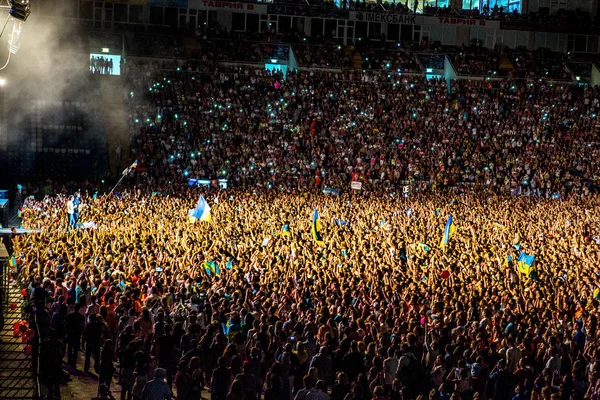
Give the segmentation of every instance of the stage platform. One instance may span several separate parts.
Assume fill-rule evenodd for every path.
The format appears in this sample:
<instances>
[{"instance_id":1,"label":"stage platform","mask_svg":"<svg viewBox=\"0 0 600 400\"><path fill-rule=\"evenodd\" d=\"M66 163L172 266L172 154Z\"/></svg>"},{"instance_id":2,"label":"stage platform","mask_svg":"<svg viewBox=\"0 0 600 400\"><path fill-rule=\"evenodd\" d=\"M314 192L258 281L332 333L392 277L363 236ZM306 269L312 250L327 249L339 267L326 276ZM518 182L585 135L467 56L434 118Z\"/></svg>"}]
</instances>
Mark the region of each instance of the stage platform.
<instances>
[{"instance_id":1,"label":"stage platform","mask_svg":"<svg viewBox=\"0 0 600 400\"><path fill-rule=\"evenodd\" d=\"M35 230L31 229L25 229L17 228L16 231L17 234L24 234L37 232L41 232L41 230L39 229ZM7 235L11 234L11 228L4 228L0 229L0 235Z\"/></svg>"}]
</instances>

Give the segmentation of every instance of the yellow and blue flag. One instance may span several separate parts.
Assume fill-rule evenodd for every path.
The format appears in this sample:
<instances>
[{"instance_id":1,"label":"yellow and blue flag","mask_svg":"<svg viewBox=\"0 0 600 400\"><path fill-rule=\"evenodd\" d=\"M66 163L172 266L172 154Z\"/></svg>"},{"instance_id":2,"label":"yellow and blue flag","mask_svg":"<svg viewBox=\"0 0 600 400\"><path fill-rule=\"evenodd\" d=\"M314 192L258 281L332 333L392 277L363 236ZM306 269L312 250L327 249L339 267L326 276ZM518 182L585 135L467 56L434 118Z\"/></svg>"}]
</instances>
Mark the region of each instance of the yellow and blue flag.
<instances>
[{"instance_id":1,"label":"yellow and blue flag","mask_svg":"<svg viewBox=\"0 0 600 400\"><path fill-rule=\"evenodd\" d=\"M208 276L214 275L216 276L220 276L220 269L216 263L217 262L211 261L206 261L204 264L205 272L206 272Z\"/></svg>"},{"instance_id":2,"label":"yellow and blue flag","mask_svg":"<svg viewBox=\"0 0 600 400\"><path fill-rule=\"evenodd\" d=\"M533 264L535 260L535 255L529 255L525 252L521 252L518 258L518 266L519 272L520 272L528 277L529 277L534 270Z\"/></svg>"},{"instance_id":3,"label":"yellow and blue flag","mask_svg":"<svg viewBox=\"0 0 600 400\"><path fill-rule=\"evenodd\" d=\"M11 257L9 260L9 265L12 267L16 267L17 265L17 261L15 257Z\"/></svg>"},{"instance_id":4,"label":"yellow and blue flag","mask_svg":"<svg viewBox=\"0 0 600 400\"><path fill-rule=\"evenodd\" d=\"M453 222L453 218L451 214L450 214L446 224L445 227L442 239L440 245L440 247L444 247L448 243L450 239L456 231L456 227Z\"/></svg>"},{"instance_id":5,"label":"yellow and blue flag","mask_svg":"<svg viewBox=\"0 0 600 400\"><path fill-rule=\"evenodd\" d=\"M138 160L135 160L132 164L123 171L122 175L126 175L130 173L136 169L138 164Z\"/></svg>"},{"instance_id":6,"label":"yellow and blue flag","mask_svg":"<svg viewBox=\"0 0 600 400\"><path fill-rule=\"evenodd\" d=\"M418 244L419 248L423 249L422 250L426 251L426 252L431 250L431 248L426 244L422 242L421 242L419 243Z\"/></svg>"},{"instance_id":7,"label":"yellow and blue flag","mask_svg":"<svg viewBox=\"0 0 600 400\"><path fill-rule=\"evenodd\" d=\"M287 223L283 225L282 230L282 236L289 236L290 234L290 228L289 223Z\"/></svg>"},{"instance_id":8,"label":"yellow and blue flag","mask_svg":"<svg viewBox=\"0 0 600 400\"><path fill-rule=\"evenodd\" d=\"M593 292L593 299L596 300L600 300L600 288L595 288Z\"/></svg>"},{"instance_id":9,"label":"yellow and blue flag","mask_svg":"<svg viewBox=\"0 0 600 400\"><path fill-rule=\"evenodd\" d=\"M189 210L188 214L191 224L197 220L204 221L211 221L211 216L210 211L212 210L202 195L201 194L198 203L195 209Z\"/></svg>"},{"instance_id":10,"label":"yellow and blue flag","mask_svg":"<svg viewBox=\"0 0 600 400\"><path fill-rule=\"evenodd\" d=\"M506 225L496 222L493 223L494 227L495 227L501 230L505 230L507 229Z\"/></svg>"},{"instance_id":11,"label":"yellow and blue flag","mask_svg":"<svg viewBox=\"0 0 600 400\"><path fill-rule=\"evenodd\" d=\"M312 223L312 234L313 238L317 244L319 246L323 245L323 241L321 235L320 236L321 225L319 216L317 210L315 209L314 211Z\"/></svg>"}]
</instances>

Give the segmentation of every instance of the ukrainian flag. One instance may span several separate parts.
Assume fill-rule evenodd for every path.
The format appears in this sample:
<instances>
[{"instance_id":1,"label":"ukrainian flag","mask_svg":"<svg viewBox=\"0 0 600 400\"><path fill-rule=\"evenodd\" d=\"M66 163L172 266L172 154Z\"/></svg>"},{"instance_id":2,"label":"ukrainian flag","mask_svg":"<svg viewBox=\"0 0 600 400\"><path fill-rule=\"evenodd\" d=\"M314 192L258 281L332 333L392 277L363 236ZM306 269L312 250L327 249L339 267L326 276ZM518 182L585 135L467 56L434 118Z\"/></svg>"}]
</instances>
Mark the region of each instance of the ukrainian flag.
<instances>
[{"instance_id":1,"label":"ukrainian flag","mask_svg":"<svg viewBox=\"0 0 600 400\"><path fill-rule=\"evenodd\" d=\"M188 212L188 221L192 224L194 224L196 221L197 220L195 216L195 209L190 209Z\"/></svg>"},{"instance_id":2,"label":"ukrainian flag","mask_svg":"<svg viewBox=\"0 0 600 400\"><path fill-rule=\"evenodd\" d=\"M419 243L418 244L419 248L420 248L425 251L426 251L426 252L431 250L429 246L426 244L421 242Z\"/></svg>"},{"instance_id":3,"label":"ukrainian flag","mask_svg":"<svg viewBox=\"0 0 600 400\"><path fill-rule=\"evenodd\" d=\"M593 292L593 299L596 300L600 300L600 288L595 288Z\"/></svg>"},{"instance_id":4,"label":"ukrainian flag","mask_svg":"<svg viewBox=\"0 0 600 400\"><path fill-rule=\"evenodd\" d=\"M289 223L287 223L283 225L282 230L282 236L289 236L290 234L290 228Z\"/></svg>"},{"instance_id":5,"label":"ukrainian flag","mask_svg":"<svg viewBox=\"0 0 600 400\"><path fill-rule=\"evenodd\" d=\"M205 271L208 276L214 275L216 276L220 276L220 269L216 263L217 262L211 261L207 261L204 263Z\"/></svg>"},{"instance_id":6,"label":"ukrainian flag","mask_svg":"<svg viewBox=\"0 0 600 400\"><path fill-rule=\"evenodd\" d=\"M314 211L312 225L312 234L313 238L317 244L319 246L323 245L323 241L321 235L320 236L321 225L319 216L317 210L315 209Z\"/></svg>"},{"instance_id":7,"label":"ukrainian flag","mask_svg":"<svg viewBox=\"0 0 600 400\"><path fill-rule=\"evenodd\" d=\"M17 261L15 257L11 257L9 260L9 265L12 267L16 267L17 265Z\"/></svg>"},{"instance_id":8,"label":"ukrainian flag","mask_svg":"<svg viewBox=\"0 0 600 400\"><path fill-rule=\"evenodd\" d=\"M453 218L451 214L450 214L446 224L445 227L442 239L440 245L440 247L444 247L448 243L450 239L456 231L456 227L453 222Z\"/></svg>"},{"instance_id":9,"label":"ukrainian flag","mask_svg":"<svg viewBox=\"0 0 600 400\"><path fill-rule=\"evenodd\" d=\"M132 164L132 165L127 168L123 171L122 175L126 175L133 171L137 168L138 162L138 160L135 160Z\"/></svg>"},{"instance_id":10,"label":"ukrainian flag","mask_svg":"<svg viewBox=\"0 0 600 400\"><path fill-rule=\"evenodd\" d=\"M494 227L495 227L501 230L505 230L507 229L505 225L504 224L500 224L500 223L495 222L493 223Z\"/></svg>"},{"instance_id":11,"label":"ukrainian flag","mask_svg":"<svg viewBox=\"0 0 600 400\"><path fill-rule=\"evenodd\" d=\"M523 252L519 254L518 262L518 266L519 272L520 272L528 277L529 277L532 272L534 271L533 264L535 259L535 255L528 255L527 253Z\"/></svg>"},{"instance_id":12,"label":"ukrainian flag","mask_svg":"<svg viewBox=\"0 0 600 400\"><path fill-rule=\"evenodd\" d=\"M198 203L195 209L189 211L188 215L191 223L195 222L196 219L202 221L210 221L211 217L210 213L211 209L210 207L202 195L201 194Z\"/></svg>"}]
</instances>

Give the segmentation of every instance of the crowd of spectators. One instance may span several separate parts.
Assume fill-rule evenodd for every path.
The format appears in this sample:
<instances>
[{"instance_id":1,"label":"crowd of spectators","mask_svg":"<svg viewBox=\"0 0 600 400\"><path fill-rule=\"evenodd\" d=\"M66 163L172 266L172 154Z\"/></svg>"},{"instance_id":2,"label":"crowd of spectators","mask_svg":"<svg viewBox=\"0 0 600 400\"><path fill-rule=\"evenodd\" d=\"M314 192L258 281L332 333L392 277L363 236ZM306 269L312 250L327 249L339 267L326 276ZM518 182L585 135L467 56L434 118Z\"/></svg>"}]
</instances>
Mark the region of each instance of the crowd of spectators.
<instances>
[{"instance_id":1,"label":"crowd of spectators","mask_svg":"<svg viewBox=\"0 0 600 400\"><path fill-rule=\"evenodd\" d=\"M580 78L592 78L592 62L574 62L570 61L572 62L567 62L567 67L571 70L573 75Z\"/></svg>"},{"instance_id":2,"label":"crowd of spectators","mask_svg":"<svg viewBox=\"0 0 600 400\"><path fill-rule=\"evenodd\" d=\"M366 45L362 43L357 48L363 60L362 69L369 70L393 70L407 73L422 72L423 70L419 64L414 53L407 48L398 43L391 49L381 46L374 46L370 43Z\"/></svg>"},{"instance_id":3,"label":"crowd of spectators","mask_svg":"<svg viewBox=\"0 0 600 400\"><path fill-rule=\"evenodd\" d=\"M507 55L514 67L513 76L520 78L534 79L538 77L542 77L546 79L557 80L565 80L569 81L573 78L571 74L565 66L563 57L548 51L540 50L536 52L531 52L523 48L512 49L506 49Z\"/></svg>"},{"instance_id":4,"label":"crowd of spectators","mask_svg":"<svg viewBox=\"0 0 600 400\"><path fill-rule=\"evenodd\" d=\"M447 81L387 72L376 74L356 72L288 72L287 79L259 68L221 69L204 74L175 73L149 77L138 75L132 77L136 96L131 99L133 107L129 122L135 136L132 146L136 156L147 169L142 179L155 184L185 180L189 177L230 179L233 185L269 185L288 189L313 186L315 177L332 187L347 185L353 172L361 174L365 180L384 185L406 180L423 180L443 183L468 182L484 185L498 193L508 193L517 186L545 193L588 190L598 172L596 133L599 125L597 89L523 80L453 81L449 93Z\"/></svg>"},{"instance_id":5,"label":"crowd of spectators","mask_svg":"<svg viewBox=\"0 0 600 400\"><path fill-rule=\"evenodd\" d=\"M207 39L206 61L187 64L127 63L123 75L136 169L124 172L124 187L108 194L84 192L78 198L78 225L70 226L66 211L73 201L66 190L26 202L22 226L41 231L14 238L16 274L23 280L46 351L43 355L44 379L54 388L65 376L62 368L97 372L99 398L110 398L110 391L120 390L120 399L166 400L171 397L196 400L208 391L212 400L483 400L596 400L600 381L598 256L600 252L597 183L600 172L600 89L550 82L544 74L531 79L441 80L406 74L391 67L381 71L288 71L286 75L250 66L226 67L213 64L230 56L252 62L265 48ZM201 191L212 209L210 221L189 222L188 210L194 207ZM188 188L189 178L228 179L228 190ZM438 245L451 214L457 229L445 245ZM523 251L536 257L531 272L516 262ZM412 53L395 50L401 56L389 60L405 68ZM340 196L324 196L323 188L338 188ZM361 181L363 190L351 193L351 181ZM321 216L320 229L312 219L316 208ZM375 63L387 65L387 52Z\"/></svg>"},{"instance_id":6,"label":"crowd of spectators","mask_svg":"<svg viewBox=\"0 0 600 400\"><path fill-rule=\"evenodd\" d=\"M443 70L445 67L445 54L437 54L419 53L418 57L421 63L425 69L434 69Z\"/></svg>"},{"instance_id":7,"label":"crowd of spectators","mask_svg":"<svg viewBox=\"0 0 600 400\"><path fill-rule=\"evenodd\" d=\"M301 44L293 46L294 53L299 66L303 67L332 68L347 68L352 67L352 58L344 55L342 46L324 41L324 43L319 45L315 44Z\"/></svg>"},{"instance_id":8,"label":"crowd of spectators","mask_svg":"<svg viewBox=\"0 0 600 400\"><path fill-rule=\"evenodd\" d=\"M454 67L459 75L472 75L495 76L499 76L500 56L494 52L475 44L472 46L464 46L461 48L449 50L449 55L452 61Z\"/></svg>"}]
</instances>

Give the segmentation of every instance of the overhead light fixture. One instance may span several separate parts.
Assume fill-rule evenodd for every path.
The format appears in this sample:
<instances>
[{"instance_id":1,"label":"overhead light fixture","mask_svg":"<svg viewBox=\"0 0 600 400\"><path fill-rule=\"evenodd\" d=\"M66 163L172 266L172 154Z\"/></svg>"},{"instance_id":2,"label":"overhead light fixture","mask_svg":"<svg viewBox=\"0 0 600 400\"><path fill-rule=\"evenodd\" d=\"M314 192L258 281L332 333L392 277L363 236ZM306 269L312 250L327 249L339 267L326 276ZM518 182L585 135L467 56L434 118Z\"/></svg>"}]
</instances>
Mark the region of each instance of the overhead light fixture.
<instances>
[{"instance_id":1,"label":"overhead light fixture","mask_svg":"<svg viewBox=\"0 0 600 400\"><path fill-rule=\"evenodd\" d=\"M271 59L271 61L270 59L271 63L277 63L278 61L278 59Z\"/></svg>"},{"instance_id":2,"label":"overhead light fixture","mask_svg":"<svg viewBox=\"0 0 600 400\"><path fill-rule=\"evenodd\" d=\"M109 51L109 48L102 48L101 52L104 53L109 53L110 49Z\"/></svg>"},{"instance_id":3,"label":"overhead light fixture","mask_svg":"<svg viewBox=\"0 0 600 400\"><path fill-rule=\"evenodd\" d=\"M5 86L7 82L5 78L0 78L0 87Z\"/></svg>"},{"instance_id":4,"label":"overhead light fixture","mask_svg":"<svg viewBox=\"0 0 600 400\"><path fill-rule=\"evenodd\" d=\"M26 21L29 16L31 12L31 8L28 0L9 0L9 4L10 8L9 13L14 18L22 21Z\"/></svg>"}]
</instances>

